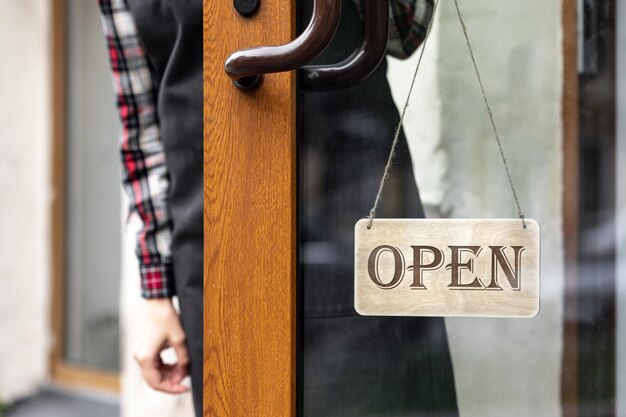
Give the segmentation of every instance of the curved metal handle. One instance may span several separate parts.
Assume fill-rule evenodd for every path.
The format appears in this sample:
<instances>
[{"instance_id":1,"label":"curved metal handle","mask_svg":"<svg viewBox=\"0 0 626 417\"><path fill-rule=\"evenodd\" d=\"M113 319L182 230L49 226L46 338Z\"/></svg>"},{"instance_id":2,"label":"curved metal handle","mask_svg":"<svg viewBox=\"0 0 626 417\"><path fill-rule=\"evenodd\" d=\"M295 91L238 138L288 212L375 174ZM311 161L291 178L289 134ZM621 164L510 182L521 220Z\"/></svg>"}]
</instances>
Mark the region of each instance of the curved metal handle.
<instances>
[{"instance_id":1,"label":"curved metal handle","mask_svg":"<svg viewBox=\"0 0 626 417\"><path fill-rule=\"evenodd\" d=\"M265 46L240 50L230 55L225 64L225 70L228 76L240 87L247 87L256 82L261 74L294 70L303 66L321 53L331 40L339 23L341 11L341 0L314 0L313 14L310 23L302 34L288 44L277 46Z\"/></svg>"},{"instance_id":2,"label":"curved metal handle","mask_svg":"<svg viewBox=\"0 0 626 417\"><path fill-rule=\"evenodd\" d=\"M389 2L385 0L364 0L364 40L360 47L347 59L337 64L320 66L303 67L303 86L308 89L337 89L353 85L366 79L377 69L384 57L386 50L388 36Z\"/></svg>"}]
</instances>

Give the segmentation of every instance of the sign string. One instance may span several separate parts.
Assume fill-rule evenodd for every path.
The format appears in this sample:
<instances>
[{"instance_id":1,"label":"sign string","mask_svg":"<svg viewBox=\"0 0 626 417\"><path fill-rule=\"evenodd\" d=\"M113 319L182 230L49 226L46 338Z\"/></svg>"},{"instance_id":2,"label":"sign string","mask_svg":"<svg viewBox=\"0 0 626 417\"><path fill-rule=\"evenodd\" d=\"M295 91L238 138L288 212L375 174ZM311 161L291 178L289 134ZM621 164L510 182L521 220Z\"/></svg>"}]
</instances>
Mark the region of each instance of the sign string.
<instances>
[{"instance_id":1,"label":"sign string","mask_svg":"<svg viewBox=\"0 0 626 417\"><path fill-rule=\"evenodd\" d=\"M417 74L420 66L435 17L435 13L438 6L439 0L435 0L432 13L412 80L401 114L400 119L396 128L389 155L373 206L369 212L367 229L371 229L376 212L381 199L382 193L385 183L389 176L389 172L395 156L397 144L402 130L402 125L414 86ZM510 171L496 126L491 108L489 104L477 63L469 37L467 28L461 12L459 6L458 0L453 0L455 5L457 16L461 26L481 91L487 113L489 117L494 134L516 205L524 229L527 228L525 217L522 210L517 193L515 189Z\"/></svg>"}]
</instances>

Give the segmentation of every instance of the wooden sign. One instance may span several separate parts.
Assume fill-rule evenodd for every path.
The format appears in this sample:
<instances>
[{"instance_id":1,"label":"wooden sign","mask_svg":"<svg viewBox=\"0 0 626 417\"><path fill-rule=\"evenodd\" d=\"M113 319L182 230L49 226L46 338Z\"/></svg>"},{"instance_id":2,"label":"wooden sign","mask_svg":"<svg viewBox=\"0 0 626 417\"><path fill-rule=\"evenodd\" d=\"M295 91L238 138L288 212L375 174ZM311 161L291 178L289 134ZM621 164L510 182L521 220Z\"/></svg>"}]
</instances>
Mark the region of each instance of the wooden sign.
<instances>
[{"instance_id":1,"label":"wooden sign","mask_svg":"<svg viewBox=\"0 0 626 417\"><path fill-rule=\"evenodd\" d=\"M536 221L527 218L525 230L520 219L375 219L371 228L367 229L368 219L362 219L355 224L355 310L362 315L401 316L467 316L490 317L533 317L539 312L540 263L540 228Z\"/></svg>"}]
</instances>

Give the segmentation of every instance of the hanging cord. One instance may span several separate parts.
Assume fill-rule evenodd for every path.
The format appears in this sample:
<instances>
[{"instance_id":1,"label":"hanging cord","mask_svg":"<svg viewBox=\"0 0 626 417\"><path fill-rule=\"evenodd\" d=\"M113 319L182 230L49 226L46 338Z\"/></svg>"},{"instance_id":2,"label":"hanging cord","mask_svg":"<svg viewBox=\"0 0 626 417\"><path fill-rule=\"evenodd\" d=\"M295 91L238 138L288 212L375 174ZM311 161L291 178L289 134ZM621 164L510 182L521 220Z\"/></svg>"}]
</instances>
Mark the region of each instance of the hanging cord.
<instances>
[{"instance_id":1,"label":"hanging cord","mask_svg":"<svg viewBox=\"0 0 626 417\"><path fill-rule=\"evenodd\" d=\"M518 196L514 186L511 174L509 168L497 130L492 111L490 107L479 70L472 47L470 42L466 25L459 7L458 0L454 0L454 2L458 18L462 28L468 49L482 94L487 113L488 113L491 124L508 179L518 211L518 215L522 221L523 228L526 229L525 217L522 211Z\"/></svg>"},{"instance_id":2,"label":"hanging cord","mask_svg":"<svg viewBox=\"0 0 626 417\"><path fill-rule=\"evenodd\" d=\"M395 153L405 114L409 104L410 99L421 62L434 19L439 0L436 0L418 61L400 118L399 122L396 128L395 133L390 152L378 190L374 204L369 214L367 228L371 229L381 197L384 185L389 176L389 171L395 157ZM458 4L458 0L454 0L457 15L462 28L468 49L473 65L481 90L486 109L489 117L508 179L524 230L527 227L524 214L523 214L508 165L494 120L492 111L491 111L478 67L469 38L467 29Z\"/></svg>"},{"instance_id":3,"label":"hanging cord","mask_svg":"<svg viewBox=\"0 0 626 417\"><path fill-rule=\"evenodd\" d=\"M412 80L400 118L395 130L395 134L393 139L391 148L387 162L384 171L383 175L380 181L378 190L374 204L369 213L367 229L371 229L372 225L379 204L381 199L382 193L385 183L389 176L389 172L394 159L399 138L402 128L403 121L408 107L410 99L415 83L417 74L421 63L432 26L435 19L435 14L439 1L440 0L436 0L434 4L432 13L428 24L426 33L415 70L413 75Z\"/></svg>"}]
</instances>

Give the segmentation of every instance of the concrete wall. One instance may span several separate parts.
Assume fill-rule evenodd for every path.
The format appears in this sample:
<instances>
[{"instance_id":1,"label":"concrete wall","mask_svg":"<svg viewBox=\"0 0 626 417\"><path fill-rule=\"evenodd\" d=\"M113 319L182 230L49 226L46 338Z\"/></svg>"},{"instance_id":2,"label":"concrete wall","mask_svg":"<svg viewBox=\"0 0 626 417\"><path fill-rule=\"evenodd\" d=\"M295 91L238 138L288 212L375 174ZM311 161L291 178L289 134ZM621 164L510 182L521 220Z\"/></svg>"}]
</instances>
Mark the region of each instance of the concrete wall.
<instances>
[{"instance_id":1,"label":"concrete wall","mask_svg":"<svg viewBox=\"0 0 626 417\"><path fill-rule=\"evenodd\" d=\"M562 82L560 0L511 0L504 2L475 0L460 2L495 118L521 202L527 216L538 220L542 228L542 301L540 314L535 319L474 319L458 318L446 320L454 366L461 416L559 416L563 272L563 246L561 228L561 139L561 88ZM446 217L515 217L517 213L461 30L452 1L441 2L438 19L428 46L405 127L410 140L416 166L416 177L431 214ZM392 62L389 73L396 97L405 97L415 63L416 56L411 63Z\"/></svg>"},{"instance_id":2,"label":"concrete wall","mask_svg":"<svg viewBox=\"0 0 626 417\"><path fill-rule=\"evenodd\" d=\"M0 0L0 121L0 286L3 296L0 302L0 401L9 401L32 392L46 377L48 369L48 349L50 345L49 318L49 245L50 171L50 85L49 10L48 2L39 0Z\"/></svg>"}]
</instances>

